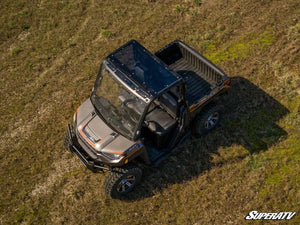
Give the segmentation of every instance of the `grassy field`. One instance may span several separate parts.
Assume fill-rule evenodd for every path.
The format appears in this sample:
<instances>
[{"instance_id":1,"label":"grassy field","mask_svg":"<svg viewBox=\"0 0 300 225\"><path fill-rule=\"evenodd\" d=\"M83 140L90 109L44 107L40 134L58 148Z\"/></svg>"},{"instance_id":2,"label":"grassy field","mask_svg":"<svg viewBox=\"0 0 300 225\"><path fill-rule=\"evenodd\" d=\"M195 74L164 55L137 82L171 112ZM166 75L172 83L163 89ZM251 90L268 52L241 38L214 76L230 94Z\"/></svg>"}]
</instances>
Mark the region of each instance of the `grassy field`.
<instances>
[{"instance_id":1,"label":"grassy field","mask_svg":"<svg viewBox=\"0 0 300 225\"><path fill-rule=\"evenodd\" d=\"M296 216L289 223L300 224L300 87L300 4L298 0L211 0L158 0L124 1L120 0L28 1L23 0L15 1L2 0L0 11L0 188L0 224L245 224L245 216L252 210L264 212L296 211ZM232 87L228 95L219 99L225 106L225 115L219 127L207 136L192 140L159 166L145 170L142 184L124 200L112 200L106 197L101 189L106 175L93 173L84 168L76 157L64 150L62 140L67 124L71 122L74 111L89 95L101 62L105 56L130 39L136 39L153 52L175 39L181 39L213 61L232 78Z\"/></svg>"}]
</instances>

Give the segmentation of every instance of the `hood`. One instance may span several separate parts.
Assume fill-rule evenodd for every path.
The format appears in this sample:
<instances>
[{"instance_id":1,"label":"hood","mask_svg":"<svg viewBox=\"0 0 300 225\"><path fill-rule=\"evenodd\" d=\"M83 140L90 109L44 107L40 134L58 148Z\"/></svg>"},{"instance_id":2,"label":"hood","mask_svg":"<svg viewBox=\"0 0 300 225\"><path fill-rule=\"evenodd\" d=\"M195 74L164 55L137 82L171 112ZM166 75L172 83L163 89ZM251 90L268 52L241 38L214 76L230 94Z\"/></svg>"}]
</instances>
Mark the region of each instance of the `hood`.
<instances>
[{"instance_id":1,"label":"hood","mask_svg":"<svg viewBox=\"0 0 300 225\"><path fill-rule=\"evenodd\" d=\"M97 151L98 151L116 154L121 154L134 144L135 142L132 141L119 134L110 128L98 115L95 110L90 100L91 99L87 99L79 108L77 112L77 128L78 134L82 136L89 145Z\"/></svg>"}]
</instances>

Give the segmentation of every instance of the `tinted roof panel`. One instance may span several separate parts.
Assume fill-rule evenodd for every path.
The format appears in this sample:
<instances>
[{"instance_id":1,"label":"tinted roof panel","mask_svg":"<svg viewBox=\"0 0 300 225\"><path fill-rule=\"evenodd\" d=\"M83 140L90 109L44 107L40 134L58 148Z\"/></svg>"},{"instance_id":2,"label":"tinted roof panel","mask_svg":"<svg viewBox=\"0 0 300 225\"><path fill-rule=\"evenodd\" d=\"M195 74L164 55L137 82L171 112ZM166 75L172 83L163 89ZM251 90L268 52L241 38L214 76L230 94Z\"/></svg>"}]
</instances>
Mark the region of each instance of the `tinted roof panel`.
<instances>
[{"instance_id":1,"label":"tinted roof panel","mask_svg":"<svg viewBox=\"0 0 300 225\"><path fill-rule=\"evenodd\" d=\"M175 82L181 78L177 77L176 74L168 70L162 62L155 58L152 54L136 41L132 40L123 46L107 57L114 65L128 76L132 80L148 92L154 95Z\"/></svg>"}]
</instances>

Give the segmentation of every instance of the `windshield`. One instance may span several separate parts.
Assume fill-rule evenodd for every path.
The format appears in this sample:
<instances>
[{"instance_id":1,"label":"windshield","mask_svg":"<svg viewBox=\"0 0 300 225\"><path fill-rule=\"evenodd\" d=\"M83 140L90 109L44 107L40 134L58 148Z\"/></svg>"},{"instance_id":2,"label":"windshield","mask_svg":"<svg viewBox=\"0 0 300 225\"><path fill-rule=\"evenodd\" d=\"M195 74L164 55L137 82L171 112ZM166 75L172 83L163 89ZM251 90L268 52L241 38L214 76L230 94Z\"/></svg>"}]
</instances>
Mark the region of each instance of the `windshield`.
<instances>
[{"instance_id":1,"label":"windshield","mask_svg":"<svg viewBox=\"0 0 300 225\"><path fill-rule=\"evenodd\" d=\"M134 95L129 91L111 75L104 65L102 65L95 85L91 100L94 105L107 123L124 136L128 137L133 139L142 115L145 109L146 105L143 101Z\"/></svg>"}]
</instances>

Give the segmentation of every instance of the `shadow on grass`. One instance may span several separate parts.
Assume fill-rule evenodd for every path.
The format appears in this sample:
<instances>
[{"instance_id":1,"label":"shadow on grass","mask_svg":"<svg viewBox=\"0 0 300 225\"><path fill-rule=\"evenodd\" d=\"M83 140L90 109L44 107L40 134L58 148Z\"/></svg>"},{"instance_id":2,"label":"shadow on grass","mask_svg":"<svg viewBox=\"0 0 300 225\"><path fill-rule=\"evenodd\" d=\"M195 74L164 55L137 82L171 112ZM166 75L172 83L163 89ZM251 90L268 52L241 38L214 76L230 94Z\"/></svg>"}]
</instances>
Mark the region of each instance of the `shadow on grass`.
<instances>
[{"instance_id":1,"label":"shadow on grass","mask_svg":"<svg viewBox=\"0 0 300 225\"><path fill-rule=\"evenodd\" d=\"M266 150L271 146L286 137L287 133L280 127L276 123L289 112L284 106L248 80L241 77L234 77L231 81L231 88L227 95L219 96L216 101L222 103L225 107L224 113L222 121L216 129L204 137L196 138L192 136L188 141L168 158L163 161L156 167L143 169L143 179L141 184L132 192L122 199L125 201L134 201L152 196L170 184L181 183L201 174L215 165L212 161L212 154L218 154L219 147L228 147L241 145L249 151L245 154L237 154L229 159L231 161L241 160L248 155ZM218 163L223 164L229 161L225 159Z\"/></svg>"}]
</instances>

